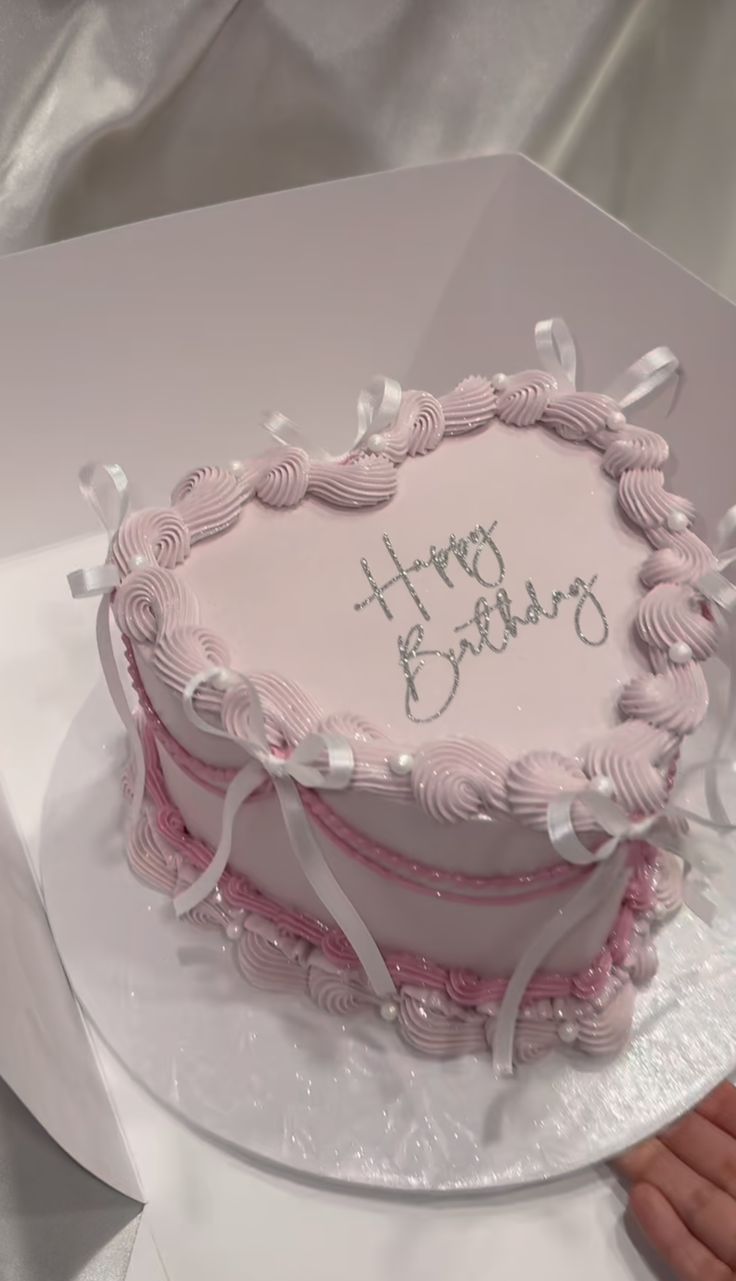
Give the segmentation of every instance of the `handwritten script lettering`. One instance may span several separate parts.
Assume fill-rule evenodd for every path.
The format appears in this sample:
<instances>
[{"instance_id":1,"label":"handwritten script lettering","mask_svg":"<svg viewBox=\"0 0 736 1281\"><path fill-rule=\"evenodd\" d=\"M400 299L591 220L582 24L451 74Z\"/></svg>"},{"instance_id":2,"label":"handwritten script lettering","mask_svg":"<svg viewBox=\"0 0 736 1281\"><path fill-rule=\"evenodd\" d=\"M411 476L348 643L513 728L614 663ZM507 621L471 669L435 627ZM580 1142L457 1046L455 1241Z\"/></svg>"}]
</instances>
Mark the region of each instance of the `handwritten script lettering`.
<instances>
[{"instance_id":1,"label":"handwritten script lettering","mask_svg":"<svg viewBox=\"0 0 736 1281\"><path fill-rule=\"evenodd\" d=\"M387 594L401 587L422 619L396 638L400 669L404 679L404 702L407 718L419 724L440 718L457 695L465 660L485 654L501 655L525 629L558 618L565 601L573 602L572 625L579 642L597 648L605 643L610 632L606 615L595 592L597 574L587 578L578 575L563 589L558 589L542 597L530 578L524 584L525 597L517 607L503 585L506 573L505 561L494 537L497 521L486 527L478 524L464 537L451 536L443 547L431 546L426 557L403 564L388 533L382 539L392 567L388 577L379 583L366 557L360 563L371 592L353 606L359 612L377 603L389 623L395 619ZM456 642L439 649L428 637L426 624L431 622L430 611L414 580L429 569L446 588L454 590L458 570L487 591L477 597L471 616L452 628Z\"/></svg>"}]
</instances>

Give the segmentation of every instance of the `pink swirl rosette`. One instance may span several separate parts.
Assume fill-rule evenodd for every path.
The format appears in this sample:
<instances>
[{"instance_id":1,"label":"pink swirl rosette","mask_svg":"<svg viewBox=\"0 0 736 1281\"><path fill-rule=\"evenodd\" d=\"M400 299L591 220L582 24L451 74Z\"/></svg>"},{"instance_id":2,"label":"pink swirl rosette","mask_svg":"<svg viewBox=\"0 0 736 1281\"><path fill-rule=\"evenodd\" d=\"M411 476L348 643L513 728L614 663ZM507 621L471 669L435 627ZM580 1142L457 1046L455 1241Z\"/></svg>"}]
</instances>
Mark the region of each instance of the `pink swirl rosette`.
<instances>
[{"instance_id":1,"label":"pink swirl rosette","mask_svg":"<svg viewBox=\"0 0 736 1281\"><path fill-rule=\"evenodd\" d=\"M397 489L397 477L395 467L385 455L361 455L334 462L313 461L309 481L309 491L313 496L340 508L353 509L377 505L386 502L393 497Z\"/></svg>"},{"instance_id":2,"label":"pink swirl rosette","mask_svg":"<svg viewBox=\"0 0 736 1281\"><path fill-rule=\"evenodd\" d=\"M399 1031L406 1042L414 1049L432 1056L443 1056L478 1052L485 1047L485 1021L482 1016L468 1011L461 1011L438 993L409 988L402 990L399 1006Z\"/></svg>"},{"instance_id":3,"label":"pink swirl rosette","mask_svg":"<svg viewBox=\"0 0 736 1281\"><path fill-rule=\"evenodd\" d=\"M557 386L556 381L552 375L538 370L532 370L517 374L510 380L507 388L500 394L496 407L496 417L506 424L522 427L532 426L540 421L550 402L551 397Z\"/></svg>"},{"instance_id":4,"label":"pink swirl rosette","mask_svg":"<svg viewBox=\"0 0 736 1281\"><path fill-rule=\"evenodd\" d=\"M348 980L345 973L321 967L318 963L309 966L307 984L310 997L321 1010L335 1017L344 1018L362 1010L370 1009L376 1005L375 999L369 991Z\"/></svg>"},{"instance_id":5,"label":"pink swirl rosette","mask_svg":"<svg viewBox=\"0 0 736 1281\"><path fill-rule=\"evenodd\" d=\"M200 467L186 475L172 492L172 503L188 527L192 541L207 537L230 527L239 517L244 501L243 489L239 479L233 471L216 467Z\"/></svg>"},{"instance_id":6,"label":"pink swirl rosette","mask_svg":"<svg viewBox=\"0 0 736 1281\"><path fill-rule=\"evenodd\" d=\"M262 470L257 479L255 491L259 500L269 506L276 508L290 508L298 505L306 495L309 483L310 459L306 451L297 447L278 449L265 456Z\"/></svg>"},{"instance_id":7,"label":"pink swirl rosette","mask_svg":"<svg viewBox=\"0 0 736 1281\"><path fill-rule=\"evenodd\" d=\"M133 571L128 575L116 592L113 606L116 619L124 635L139 643L152 643L172 629L181 626L192 626L198 622L199 610L196 596L170 571L153 566Z\"/></svg>"},{"instance_id":8,"label":"pink swirl rosette","mask_svg":"<svg viewBox=\"0 0 736 1281\"><path fill-rule=\"evenodd\" d=\"M172 508L161 509L145 508L134 512L125 518L116 535L113 547L114 556L122 575L127 575L130 570L143 563L156 564L165 569L173 569L187 558L190 552L190 533L179 512Z\"/></svg>"},{"instance_id":9,"label":"pink swirl rosette","mask_svg":"<svg viewBox=\"0 0 736 1281\"><path fill-rule=\"evenodd\" d=\"M505 783L508 765L503 755L484 745L467 740L455 740L442 743L433 743L421 748L415 756L411 779L415 797L426 811L434 818L445 822L471 818L479 812L487 809L505 813L507 809Z\"/></svg>"},{"instance_id":10,"label":"pink swirl rosette","mask_svg":"<svg viewBox=\"0 0 736 1281\"><path fill-rule=\"evenodd\" d=\"M450 435L463 434L473 431L489 422L493 418L497 401L497 392L487 378L473 375L463 380L449 393L439 398L445 422L445 434Z\"/></svg>"},{"instance_id":11,"label":"pink swirl rosette","mask_svg":"<svg viewBox=\"0 0 736 1281\"><path fill-rule=\"evenodd\" d=\"M634 991L632 985L627 983L601 1012L585 1008L579 1017L577 1043L579 1048L592 1055L611 1055L621 1050L628 1040L633 1016L634 1000Z\"/></svg>"}]
</instances>

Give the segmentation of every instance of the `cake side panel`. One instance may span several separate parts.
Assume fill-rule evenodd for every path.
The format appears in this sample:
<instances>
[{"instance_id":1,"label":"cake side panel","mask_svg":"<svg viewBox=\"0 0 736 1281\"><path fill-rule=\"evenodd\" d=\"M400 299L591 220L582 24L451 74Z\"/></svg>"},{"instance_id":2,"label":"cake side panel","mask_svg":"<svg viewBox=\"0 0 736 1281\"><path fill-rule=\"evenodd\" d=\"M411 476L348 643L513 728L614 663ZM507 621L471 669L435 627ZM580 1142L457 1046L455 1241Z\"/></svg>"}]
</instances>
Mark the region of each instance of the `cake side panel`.
<instances>
[{"instance_id":1,"label":"cake side panel","mask_svg":"<svg viewBox=\"0 0 736 1281\"><path fill-rule=\"evenodd\" d=\"M395 797L356 787L331 793L329 803L334 813L371 840L388 846L431 867L478 875L505 874L532 872L559 860L545 835L501 813L481 814L466 822L441 821L415 802L408 786L405 795ZM134 645L135 678L139 693L147 705L148 720L158 719L158 737L166 736L168 754L189 770L210 779L213 785L224 790L232 771L246 763L247 755L237 743L201 731L186 718L182 701L159 676L152 663L148 646ZM316 728L312 723L304 731ZM570 777L570 786L578 781Z\"/></svg>"},{"instance_id":2,"label":"cake side panel","mask_svg":"<svg viewBox=\"0 0 736 1281\"><path fill-rule=\"evenodd\" d=\"M546 883L536 894L519 896L495 893L492 898L466 888L439 894L430 887L408 886L395 876L352 856L315 826L315 832L328 864L383 951L413 952L445 967L470 970L485 977L508 977L525 948L555 910L570 899L578 882L568 880L566 889L551 889ZM271 792L242 806L235 820L232 857L228 866L246 876L259 890L288 907L330 924L329 916L302 873L289 842L277 800ZM190 834L214 849L218 842L222 820L222 799L187 776L159 746L159 755L168 792ZM613 927L622 904L610 901L597 911L550 955L544 970L571 973L586 969L598 956Z\"/></svg>"}]
</instances>

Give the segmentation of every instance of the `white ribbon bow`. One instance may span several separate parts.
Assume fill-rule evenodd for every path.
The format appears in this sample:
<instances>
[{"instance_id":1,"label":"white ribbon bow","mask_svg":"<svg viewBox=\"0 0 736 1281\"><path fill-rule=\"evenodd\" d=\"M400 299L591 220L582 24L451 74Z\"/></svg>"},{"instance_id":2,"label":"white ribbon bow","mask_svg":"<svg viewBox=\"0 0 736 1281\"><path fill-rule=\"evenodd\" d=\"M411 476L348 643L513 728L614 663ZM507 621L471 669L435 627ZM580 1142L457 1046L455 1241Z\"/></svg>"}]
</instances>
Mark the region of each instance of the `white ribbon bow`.
<instances>
[{"instance_id":1,"label":"white ribbon bow","mask_svg":"<svg viewBox=\"0 0 736 1281\"><path fill-rule=\"evenodd\" d=\"M622 410L639 402L664 385L679 369L679 360L669 348L661 346L651 350L629 366L608 388L603 394L617 403ZM544 369L554 376L562 392L576 392L576 344L569 327L561 317L555 317L538 322L535 327L535 340L539 356Z\"/></svg>"},{"instance_id":2,"label":"white ribbon bow","mask_svg":"<svg viewBox=\"0 0 736 1281\"><path fill-rule=\"evenodd\" d=\"M498 1014L493 1041L494 1067L500 1076L512 1076L515 1029L524 994L534 974L553 949L596 909L611 900L622 901L629 875L627 844L632 841L646 840L683 858L688 872L695 866L704 870L706 861L689 838L670 820L683 818L720 834L735 833L736 825L709 819L671 804L655 814L634 820L616 803L592 786L577 792L566 792L550 803L547 813L548 837L559 855L571 864L595 868L567 905L557 911L523 953L508 983ZM573 825L572 810L576 802L583 802L592 813L599 827L609 838L593 852L580 841ZM686 883L686 901L691 910L708 924L712 924L716 908L707 896L707 881L689 876Z\"/></svg>"},{"instance_id":3,"label":"white ribbon bow","mask_svg":"<svg viewBox=\"0 0 736 1281\"><path fill-rule=\"evenodd\" d=\"M183 695L185 712L191 723L204 732L228 739L243 748L251 758L230 782L224 800L221 833L217 849L209 865L191 885L173 900L178 917L192 909L214 890L226 867L231 851L234 821L240 806L267 776L273 783L293 852L304 874L322 903L343 932L363 968L374 993L381 998L394 997L396 990L382 955L370 932L332 872L305 813L297 785L317 789L344 789L349 785L354 771L354 755L349 742L341 736L325 734L309 734L287 758L272 753L267 739L263 709L256 688L248 678L221 668L214 668L198 674L188 682ZM206 722L195 709L193 700L199 687L210 680L221 688L236 681L247 687L252 735L250 740L232 736Z\"/></svg>"},{"instance_id":4,"label":"white ribbon bow","mask_svg":"<svg viewBox=\"0 0 736 1281\"><path fill-rule=\"evenodd\" d=\"M134 716L129 704L113 649L110 625L110 595L120 582L119 570L112 560L114 539L129 508L129 490L127 476L118 464L88 463L81 468L79 474L80 490L108 535L108 548L105 563L94 567L74 570L67 577L72 596L77 599L100 595L101 599L96 618L96 639L101 666L111 698L127 733L133 768L133 793L129 810L129 821L134 827L141 809L145 787L145 768L143 750Z\"/></svg>"},{"instance_id":5,"label":"white ribbon bow","mask_svg":"<svg viewBox=\"0 0 736 1281\"><path fill-rule=\"evenodd\" d=\"M332 454L310 438L307 433L278 411L267 414L262 425L278 444L298 447L306 451L312 458L327 461L335 461L365 447L371 436L379 436L392 425L401 407L402 391L400 384L393 379L377 376L360 392L357 403L357 430L349 449L337 455Z\"/></svg>"}]
</instances>

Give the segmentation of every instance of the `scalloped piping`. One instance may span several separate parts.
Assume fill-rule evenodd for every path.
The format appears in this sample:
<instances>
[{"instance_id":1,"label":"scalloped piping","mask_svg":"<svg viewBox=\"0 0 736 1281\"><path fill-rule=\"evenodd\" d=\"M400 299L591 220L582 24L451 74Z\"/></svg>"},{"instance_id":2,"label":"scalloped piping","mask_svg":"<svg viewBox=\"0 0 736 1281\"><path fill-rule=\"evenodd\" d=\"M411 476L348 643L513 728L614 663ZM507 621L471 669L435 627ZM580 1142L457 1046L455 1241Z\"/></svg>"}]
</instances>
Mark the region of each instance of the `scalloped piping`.
<instances>
[{"instance_id":1,"label":"scalloped piping","mask_svg":"<svg viewBox=\"0 0 736 1281\"><path fill-rule=\"evenodd\" d=\"M407 392L380 455L361 453L336 462L314 461L300 449L282 449L237 465L235 471L200 467L175 488L172 509L136 511L122 524L114 555L124 580L116 595L115 612L123 634L141 640L142 618L158 676L177 694L201 668L230 661L226 643L200 626L198 602L186 587L166 582L198 540L231 527L249 500L288 509L309 494L346 509L389 501L396 489L395 468L438 447L445 437L487 429L495 418L523 428L539 425L603 451L602 467L617 483L621 508L655 548L640 571L645 591L635 625L651 656L652 676L638 676L623 689L618 707L624 721L583 751L582 762L535 751L512 763L487 744L453 739L418 749L410 775L392 775L388 761L398 748L370 723L351 716L328 716L294 683L269 673L249 673L263 701L271 745L288 750L310 729L327 729L349 735L357 757L353 786L415 801L440 821L466 820L486 811L508 814L524 825L539 826L548 803L562 785L580 790L594 773L606 772L614 782L618 801L632 814L658 810L665 794L663 776L683 737L700 723L707 707L707 692L697 666L716 649L717 630L694 586L702 572L715 562L709 548L681 523L692 520L691 504L665 492L662 467L668 456L667 443L656 433L628 424L613 432L607 425L614 403L600 394L558 392L554 379L539 370L512 377L501 394L485 378L471 377L438 401L427 393ZM247 707L240 692L203 687L197 698L202 710L228 720L231 730L247 732ZM679 641L691 647L692 661L676 664L669 652Z\"/></svg>"},{"instance_id":2,"label":"scalloped piping","mask_svg":"<svg viewBox=\"0 0 736 1281\"><path fill-rule=\"evenodd\" d=\"M336 931L283 907L254 889L243 877L227 871L218 890L189 914L194 924L221 931L242 976L253 985L274 993L306 993L321 1010L341 1018L369 1009L395 1022L400 1035L413 1049L438 1057L477 1052L492 1044L496 1016L507 980L485 979L464 970L447 970L426 959L397 952L385 958L398 986L398 1002L382 1006L365 983L347 941ZM647 981L656 972L656 952L650 939L651 923L676 910L681 901L682 872L671 857L646 846L609 941L592 966L574 976L539 973L528 989L516 1033L515 1060L527 1063L563 1043L592 1055L610 1054L622 1048L628 1038L633 1007L633 985ZM168 799L154 746L149 735L146 753L146 798L128 846L129 863L137 877L157 891L173 897L212 853L188 835L180 816Z\"/></svg>"}]
</instances>

